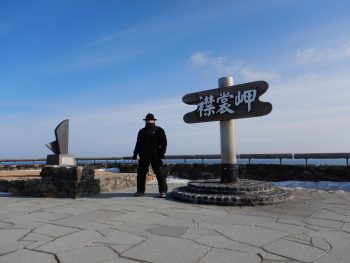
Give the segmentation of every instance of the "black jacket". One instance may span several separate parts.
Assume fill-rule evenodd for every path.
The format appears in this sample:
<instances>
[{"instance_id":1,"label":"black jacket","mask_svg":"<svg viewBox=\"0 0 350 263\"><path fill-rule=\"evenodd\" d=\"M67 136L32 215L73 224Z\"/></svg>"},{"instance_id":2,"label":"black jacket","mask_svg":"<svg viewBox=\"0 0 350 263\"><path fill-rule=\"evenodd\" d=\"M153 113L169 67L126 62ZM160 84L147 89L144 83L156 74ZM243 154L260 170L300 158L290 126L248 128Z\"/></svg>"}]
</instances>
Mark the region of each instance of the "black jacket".
<instances>
[{"instance_id":1,"label":"black jacket","mask_svg":"<svg viewBox=\"0 0 350 263\"><path fill-rule=\"evenodd\" d=\"M138 132L137 140L134 151L134 157L138 154L140 155L140 158L163 159L166 151L167 143L167 139L164 130L160 127L159 127L154 124L145 124L147 125Z\"/></svg>"}]
</instances>

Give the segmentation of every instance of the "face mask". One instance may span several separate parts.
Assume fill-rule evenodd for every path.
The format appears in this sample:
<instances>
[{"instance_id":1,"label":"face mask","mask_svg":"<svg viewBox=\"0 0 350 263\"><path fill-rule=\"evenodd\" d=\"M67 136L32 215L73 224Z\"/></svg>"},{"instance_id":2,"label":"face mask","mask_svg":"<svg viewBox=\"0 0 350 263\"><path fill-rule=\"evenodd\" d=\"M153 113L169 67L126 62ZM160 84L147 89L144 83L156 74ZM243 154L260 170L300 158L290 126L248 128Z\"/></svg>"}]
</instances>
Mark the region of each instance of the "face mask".
<instances>
[{"instance_id":1,"label":"face mask","mask_svg":"<svg viewBox=\"0 0 350 263\"><path fill-rule=\"evenodd\" d=\"M155 126L155 123L146 123L145 127L151 127Z\"/></svg>"}]
</instances>

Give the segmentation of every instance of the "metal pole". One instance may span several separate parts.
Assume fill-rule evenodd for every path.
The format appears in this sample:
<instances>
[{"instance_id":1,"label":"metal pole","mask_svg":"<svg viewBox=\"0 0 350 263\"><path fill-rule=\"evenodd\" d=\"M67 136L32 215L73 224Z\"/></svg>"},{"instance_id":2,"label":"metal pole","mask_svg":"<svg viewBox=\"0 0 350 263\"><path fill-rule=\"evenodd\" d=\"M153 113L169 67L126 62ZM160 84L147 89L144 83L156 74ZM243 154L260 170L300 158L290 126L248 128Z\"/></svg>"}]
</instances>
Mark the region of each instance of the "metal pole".
<instances>
[{"instance_id":1,"label":"metal pole","mask_svg":"<svg viewBox=\"0 0 350 263\"><path fill-rule=\"evenodd\" d=\"M226 183L233 183L238 182L238 169L236 157L235 131L235 121L234 119L226 121L220 121L220 131L221 153L221 159L222 171L221 182ZM233 86L233 77L223 77L218 80L218 87L221 88L229 86Z\"/></svg>"}]
</instances>

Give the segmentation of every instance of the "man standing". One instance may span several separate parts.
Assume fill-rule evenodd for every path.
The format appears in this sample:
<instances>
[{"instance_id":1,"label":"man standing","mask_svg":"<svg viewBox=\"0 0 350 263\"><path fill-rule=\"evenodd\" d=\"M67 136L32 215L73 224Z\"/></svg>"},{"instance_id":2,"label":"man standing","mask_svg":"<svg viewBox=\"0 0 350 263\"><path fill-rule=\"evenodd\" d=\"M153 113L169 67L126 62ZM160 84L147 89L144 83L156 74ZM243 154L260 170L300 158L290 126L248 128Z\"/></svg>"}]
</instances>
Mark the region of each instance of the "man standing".
<instances>
[{"instance_id":1,"label":"man standing","mask_svg":"<svg viewBox=\"0 0 350 263\"><path fill-rule=\"evenodd\" d=\"M156 120L153 114L149 113L144 120L146 123L145 127L141 129L138 133L137 140L134 151L133 155L133 159L136 160L139 154L139 167L137 173L137 191L134 196L140 196L144 195L145 189L146 179L146 175L148 171L150 163L152 166L152 168L157 178L159 190L159 197L166 198L167 189L166 176L162 175L160 170L162 163L162 159L165 154L167 145L167 141L165 133L163 129L155 125Z\"/></svg>"}]
</instances>

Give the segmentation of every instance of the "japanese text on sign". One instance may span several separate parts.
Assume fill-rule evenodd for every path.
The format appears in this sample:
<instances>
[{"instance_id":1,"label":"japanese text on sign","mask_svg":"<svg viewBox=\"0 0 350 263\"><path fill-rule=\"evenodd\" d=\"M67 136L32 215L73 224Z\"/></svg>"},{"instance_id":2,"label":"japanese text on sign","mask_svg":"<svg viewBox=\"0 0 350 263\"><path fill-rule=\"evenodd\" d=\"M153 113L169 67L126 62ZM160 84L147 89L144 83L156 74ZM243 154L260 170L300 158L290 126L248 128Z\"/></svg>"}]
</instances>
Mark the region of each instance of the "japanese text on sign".
<instances>
[{"instance_id":1,"label":"japanese text on sign","mask_svg":"<svg viewBox=\"0 0 350 263\"><path fill-rule=\"evenodd\" d=\"M218 114L222 114L226 113L233 114L235 113L234 107L238 107L239 105L243 103L247 104L247 108L248 114L251 110L251 104L255 101L257 93L256 88L251 90L247 90L242 92L238 91L237 95L234 96L231 92L226 92L220 93L220 96L216 98L213 95L201 96L200 99L201 100L199 104L197 104L197 109L200 117L205 116L209 116Z\"/></svg>"}]
</instances>

